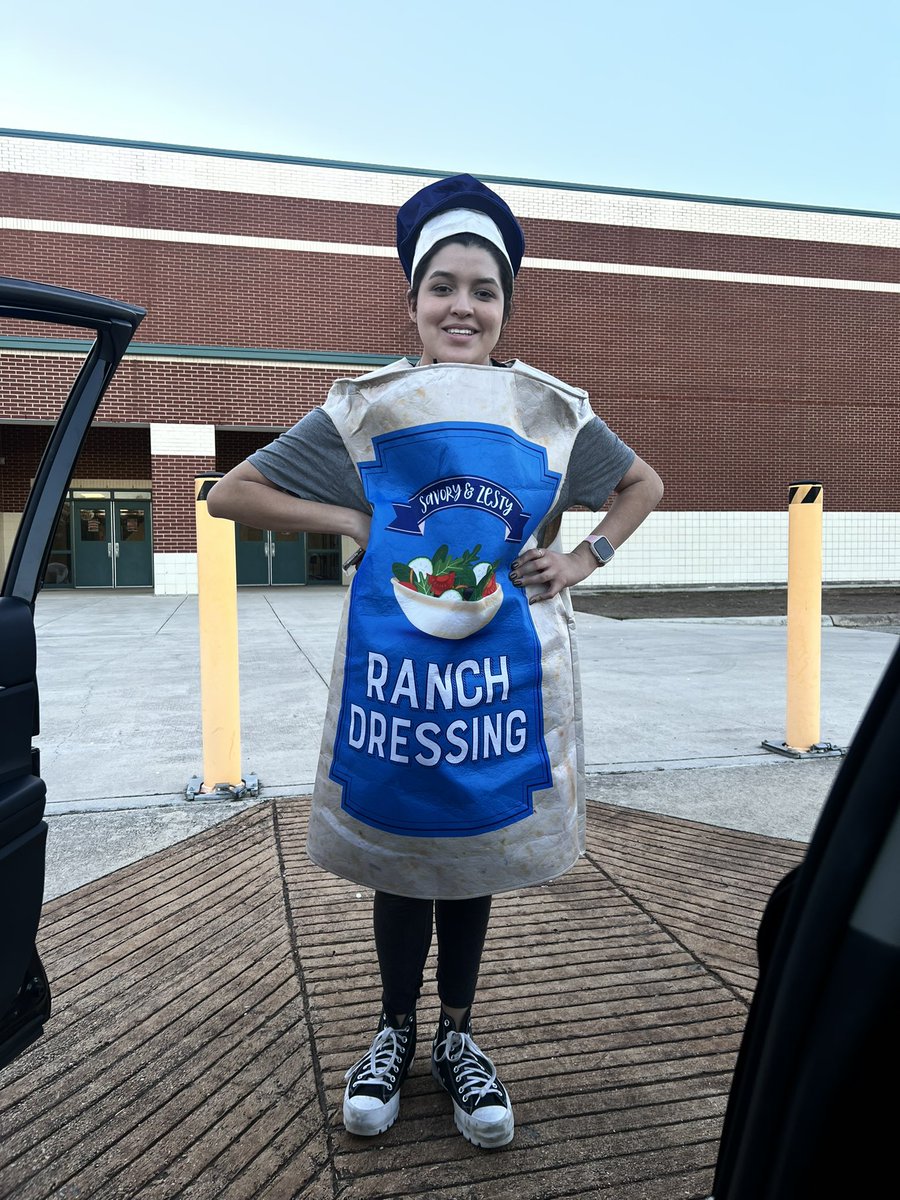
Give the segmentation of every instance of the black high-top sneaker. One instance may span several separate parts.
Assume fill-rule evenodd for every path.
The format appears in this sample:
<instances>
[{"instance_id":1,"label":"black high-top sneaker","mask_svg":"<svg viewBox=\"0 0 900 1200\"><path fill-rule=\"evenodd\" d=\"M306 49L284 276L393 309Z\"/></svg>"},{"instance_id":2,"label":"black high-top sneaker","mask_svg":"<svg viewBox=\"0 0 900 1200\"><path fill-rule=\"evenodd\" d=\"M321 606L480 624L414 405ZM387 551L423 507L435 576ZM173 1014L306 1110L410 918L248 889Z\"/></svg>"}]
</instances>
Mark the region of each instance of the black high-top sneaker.
<instances>
[{"instance_id":1,"label":"black high-top sneaker","mask_svg":"<svg viewBox=\"0 0 900 1200\"><path fill-rule=\"evenodd\" d=\"M343 1104L343 1120L346 1131L361 1136L371 1136L384 1132L393 1124L399 1114L400 1089L413 1061L416 1044L415 1012L410 1012L402 1025L397 1024L395 1016L383 1010L376 1035L368 1051L344 1074L347 1081Z\"/></svg>"},{"instance_id":2,"label":"black high-top sneaker","mask_svg":"<svg viewBox=\"0 0 900 1200\"><path fill-rule=\"evenodd\" d=\"M480 1049L472 1038L470 1012L466 1013L461 1030L457 1031L453 1022L442 1009L439 1026L433 1042L432 1055L432 1075L449 1094L453 1102L455 1122L461 1133L472 1143L483 1148L495 1148L510 1143L514 1134L514 1118L509 1095L499 1079L493 1062Z\"/></svg>"}]
</instances>

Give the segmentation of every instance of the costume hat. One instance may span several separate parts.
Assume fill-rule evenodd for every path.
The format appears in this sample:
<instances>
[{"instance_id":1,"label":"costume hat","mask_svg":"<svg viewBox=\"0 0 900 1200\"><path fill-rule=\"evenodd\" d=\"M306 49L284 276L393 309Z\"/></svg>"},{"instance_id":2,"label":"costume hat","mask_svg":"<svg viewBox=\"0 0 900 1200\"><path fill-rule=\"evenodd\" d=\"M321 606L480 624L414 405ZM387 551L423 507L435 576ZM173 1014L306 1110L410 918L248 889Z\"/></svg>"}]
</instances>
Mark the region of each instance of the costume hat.
<instances>
[{"instance_id":1,"label":"costume hat","mask_svg":"<svg viewBox=\"0 0 900 1200\"><path fill-rule=\"evenodd\" d=\"M484 237L498 248L510 264L513 275L517 274L524 251L524 236L518 221L505 201L474 177L466 173L435 181L420 190L402 205L397 214L397 250L406 276L411 282L417 263L436 242L455 233L470 232Z\"/></svg>"}]
</instances>

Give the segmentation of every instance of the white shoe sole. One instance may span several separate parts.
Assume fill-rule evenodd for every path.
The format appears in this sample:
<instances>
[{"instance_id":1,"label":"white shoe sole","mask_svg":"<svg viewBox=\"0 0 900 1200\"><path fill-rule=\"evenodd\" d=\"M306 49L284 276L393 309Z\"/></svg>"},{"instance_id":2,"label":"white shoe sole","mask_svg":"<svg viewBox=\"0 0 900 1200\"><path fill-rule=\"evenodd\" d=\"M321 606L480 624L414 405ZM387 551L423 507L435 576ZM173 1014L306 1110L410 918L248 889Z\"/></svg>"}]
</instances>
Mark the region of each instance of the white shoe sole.
<instances>
[{"instance_id":1,"label":"white shoe sole","mask_svg":"<svg viewBox=\"0 0 900 1200\"><path fill-rule=\"evenodd\" d=\"M454 1116L456 1126L466 1139L479 1148L492 1149L501 1147L512 1141L514 1136L514 1114L510 1111L506 1120L485 1125L480 1123L454 1103Z\"/></svg>"},{"instance_id":2,"label":"white shoe sole","mask_svg":"<svg viewBox=\"0 0 900 1200\"><path fill-rule=\"evenodd\" d=\"M345 1089L343 1108L343 1121L346 1132L359 1136L370 1137L384 1132L393 1125L399 1115L400 1101L399 1091L386 1104L371 1108L360 1108L353 1104L348 1093L350 1089Z\"/></svg>"},{"instance_id":3,"label":"white shoe sole","mask_svg":"<svg viewBox=\"0 0 900 1200\"><path fill-rule=\"evenodd\" d=\"M512 1141L514 1136L514 1114L510 1108L503 1120L489 1123L479 1122L474 1114L469 1114L454 1101L451 1097L454 1109L454 1117L456 1126L466 1139L479 1148L492 1149L501 1147ZM446 1092L447 1090L437 1068L432 1063L432 1076Z\"/></svg>"}]
</instances>

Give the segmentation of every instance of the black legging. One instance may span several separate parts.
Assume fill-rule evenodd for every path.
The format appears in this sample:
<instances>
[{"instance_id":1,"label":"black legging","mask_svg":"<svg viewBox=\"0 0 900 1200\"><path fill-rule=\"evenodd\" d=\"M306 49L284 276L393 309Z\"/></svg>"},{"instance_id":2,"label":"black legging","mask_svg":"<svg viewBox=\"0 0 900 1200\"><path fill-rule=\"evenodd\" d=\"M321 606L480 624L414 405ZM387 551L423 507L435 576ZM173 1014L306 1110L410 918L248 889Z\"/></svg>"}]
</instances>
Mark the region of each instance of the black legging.
<instances>
[{"instance_id":1,"label":"black legging","mask_svg":"<svg viewBox=\"0 0 900 1200\"><path fill-rule=\"evenodd\" d=\"M383 987L383 1006L389 1013L402 1015L412 1011L420 994L425 963L431 945L433 920L437 930L438 946L437 980L439 997L444 1005L451 1008L468 1008L473 1002L491 906L491 896L460 900L440 900L414 899L376 891L374 901L374 931Z\"/></svg>"}]
</instances>

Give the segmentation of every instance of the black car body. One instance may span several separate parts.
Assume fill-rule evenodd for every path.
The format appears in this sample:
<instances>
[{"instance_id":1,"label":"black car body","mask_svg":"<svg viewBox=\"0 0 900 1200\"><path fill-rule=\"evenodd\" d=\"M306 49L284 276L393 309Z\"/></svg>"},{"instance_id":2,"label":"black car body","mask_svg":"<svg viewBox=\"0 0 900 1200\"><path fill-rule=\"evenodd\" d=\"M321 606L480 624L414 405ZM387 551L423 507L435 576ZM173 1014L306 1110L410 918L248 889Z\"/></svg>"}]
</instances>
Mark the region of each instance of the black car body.
<instances>
[{"instance_id":1,"label":"black car body","mask_svg":"<svg viewBox=\"0 0 900 1200\"><path fill-rule=\"evenodd\" d=\"M38 1036L50 1011L50 989L35 945L43 897L47 824L43 821L46 788L40 776L39 756L31 741L40 729L33 610L72 471L97 407L145 311L137 307L73 291L0 277L0 319L57 324L91 331L95 338L50 436L21 520L0 591L0 1067Z\"/></svg>"},{"instance_id":2,"label":"black car body","mask_svg":"<svg viewBox=\"0 0 900 1200\"><path fill-rule=\"evenodd\" d=\"M732 1084L716 1172L714 1200L827 1200L895 1193L898 1186L893 1141L900 1111L895 1089L900 1061L900 656L899 648L884 674L835 781L801 865L781 882L771 897L758 933L760 973Z\"/></svg>"}]
</instances>

